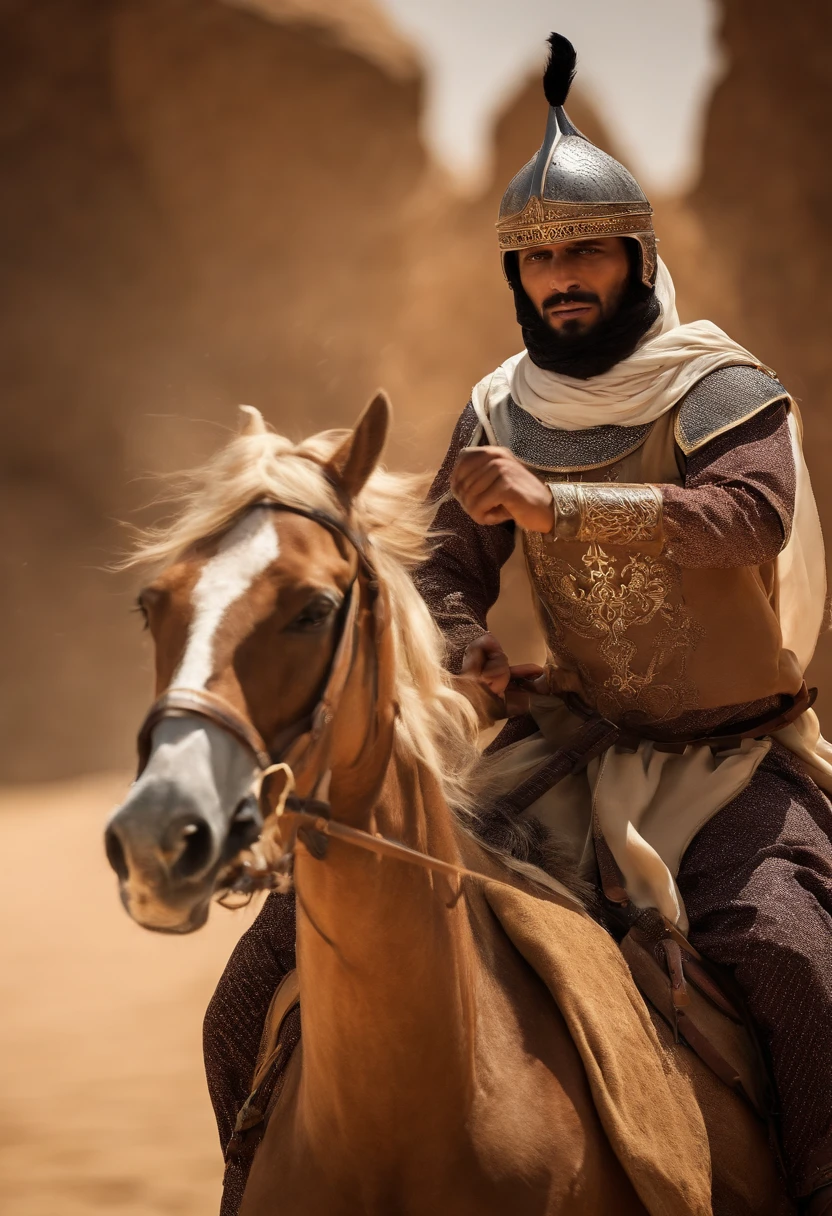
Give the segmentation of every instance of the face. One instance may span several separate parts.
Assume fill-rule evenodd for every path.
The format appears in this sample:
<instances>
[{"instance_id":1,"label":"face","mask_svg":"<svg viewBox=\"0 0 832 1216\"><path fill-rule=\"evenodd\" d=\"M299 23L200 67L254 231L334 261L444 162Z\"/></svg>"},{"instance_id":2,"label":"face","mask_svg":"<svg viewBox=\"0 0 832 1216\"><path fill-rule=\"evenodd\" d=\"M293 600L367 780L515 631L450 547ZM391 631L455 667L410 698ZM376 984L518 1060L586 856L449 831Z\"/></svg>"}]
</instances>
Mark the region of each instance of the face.
<instances>
[{"instance_id":1,"label":"face","mask_svg":"<svg viewBox=\"0 0 832 1216\"><path fill-rule=\"evenodd\" d=\"M303 517L257 508L250 511L219 541L205 546L164 572L138 599L155 647L156 695L170 688L199 689L218 694L252 722L268 745L312 710L325 682L339 633L340 611L355 571L356 557L324 528ZM112 815L105 836L108 857L118 876L121 898L130 915L146 928L182 933L198 928L206 920L217 875L238 852L256 839L262 823L252 789L258 770L252 755L235 737L207 720L188 716L163 719L153 730L150 759L123 805Z\"/></svg>"},{"instance_id":2,"label":"face","mask_svg":"<svg viewBox=\"0 0 832 1216\"><path fill-rule=\"evenodd\" d=\"M579 240L534 247L519 252L518 260L521 283L529 298L542 317L554 331L565 336L583 336L614 314L622 298L629 278L630 266L624 238L605 238L594 240Z\"/></svg>"}]
</instances>

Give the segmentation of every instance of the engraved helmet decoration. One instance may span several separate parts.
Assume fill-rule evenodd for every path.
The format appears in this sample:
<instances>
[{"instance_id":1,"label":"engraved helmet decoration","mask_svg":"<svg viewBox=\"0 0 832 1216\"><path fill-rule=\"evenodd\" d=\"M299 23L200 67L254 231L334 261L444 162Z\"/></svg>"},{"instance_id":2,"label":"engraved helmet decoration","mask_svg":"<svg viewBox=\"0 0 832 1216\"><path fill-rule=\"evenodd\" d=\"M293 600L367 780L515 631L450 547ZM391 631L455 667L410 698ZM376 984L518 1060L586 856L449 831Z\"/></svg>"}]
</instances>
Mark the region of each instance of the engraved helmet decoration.
<instances>
[{"instance_id":1,"label":"engraved helmet decoration","mask_svg":"<svg viewBox=\"0 0 832 1216\"><path fill-rule=\"evenodd\" d=\"M563 108L575 74L577 54L569 40L554 32L549 36L550 56L543 78L544 92L550 108L543 143L536 155L514 176L502 199L497 227L501 255L528 247L592 237L628 236L638 240L642 251L641 265L642 281L650 287L655 284L657 257L651 207L641 188L627 169L588 140L572 125Z\"/></svg>"}]
</instances>

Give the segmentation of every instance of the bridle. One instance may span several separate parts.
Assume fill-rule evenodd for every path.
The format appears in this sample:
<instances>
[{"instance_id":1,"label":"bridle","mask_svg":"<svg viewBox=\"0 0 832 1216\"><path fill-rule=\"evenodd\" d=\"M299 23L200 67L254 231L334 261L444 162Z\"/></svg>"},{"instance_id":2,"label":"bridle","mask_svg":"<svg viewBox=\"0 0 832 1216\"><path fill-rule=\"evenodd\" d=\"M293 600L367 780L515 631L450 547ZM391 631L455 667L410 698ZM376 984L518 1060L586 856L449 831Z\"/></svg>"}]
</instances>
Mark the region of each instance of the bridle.
<instances>
[{"instance_id":1,"label":"bridle","mask_svg":"<svg viewBox=\"0 0 832 1216\"><path fill-rule=\"evenodd\" d=\"M252 504L249 510L264 508L307 518L346 540L358 555L358 568L348 588L341 611L340 634L327 676L324 691L310 714L281 733L269 746L249 718L218 694L202 689L174 687L163 692L151 706L142 722L137 739L138 762L137 779L145 769L151 753L153 729L165 718L199 717L210 722L232 736L252 754L261 773L276 764L306 765L323 743L355 660L358 639L359 575L363 573L372 604L377 596L378 586L375 571L367 553L367 542L346 523L323 511L264 500Z\"/></svg>"}]
</instances>

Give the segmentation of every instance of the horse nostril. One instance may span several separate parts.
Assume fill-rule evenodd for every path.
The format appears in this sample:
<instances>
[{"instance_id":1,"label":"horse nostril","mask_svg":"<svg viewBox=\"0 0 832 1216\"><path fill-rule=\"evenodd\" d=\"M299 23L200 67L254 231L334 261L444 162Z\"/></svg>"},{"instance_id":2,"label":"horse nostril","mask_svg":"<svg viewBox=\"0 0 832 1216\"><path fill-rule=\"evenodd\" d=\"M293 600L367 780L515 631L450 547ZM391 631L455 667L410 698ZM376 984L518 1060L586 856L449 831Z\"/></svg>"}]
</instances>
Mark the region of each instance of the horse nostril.
<instances>
[{"instance_id":1,"label":"horse nostril","mask_svg":"<svg viewBox=\"0 0 832 1216\"><path fill-rule=\"evenodd\" d=\"M224 850L224 859L229 860L251 845L258 839L262 826L262 819L256 798L248 795L237 807L231 821Z\"/></svg>"},{"instance_id":2,"label":"horse nostril","mask_svg":"<svg viewBox=\"0 0 832 1216\"><path fill-rule=\"evenodd\" d=\"M185 879L193 877L204 871L212 861L213 843L211 831L204 821L195 821L184 825L181 834L182 840L180 853L172 869L173 877Z\"/></svg>"},{"instance_id":3,"label":"horse nostril","mask_svg":"<svg viewBox=\"0 0 832 1216\"><path fill-rule=\"evenodd\" d=\"M108 827L105 832L105 848L107 859L121 882L127 882L129 872L123 845L117 833L112 827Z\"/></svg>"}]
</instances>

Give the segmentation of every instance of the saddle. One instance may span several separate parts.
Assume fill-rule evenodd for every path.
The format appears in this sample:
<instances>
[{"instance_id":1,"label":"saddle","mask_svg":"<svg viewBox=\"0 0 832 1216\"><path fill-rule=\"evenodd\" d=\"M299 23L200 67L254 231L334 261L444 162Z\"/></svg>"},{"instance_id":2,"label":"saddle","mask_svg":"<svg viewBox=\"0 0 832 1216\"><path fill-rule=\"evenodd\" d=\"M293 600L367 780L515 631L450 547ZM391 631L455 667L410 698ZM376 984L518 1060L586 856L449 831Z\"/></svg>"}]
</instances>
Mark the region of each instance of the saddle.
<instances>
[{"instance_id":1,"label":"saddle","mask_svg":"<svg viewBox=\"0 0 832 1216\"><path fill-rule=\"evenodd\" d=\"M646 1003L670 1027L676 1043L685 1043L725 1085L739 1094L764 1121L771 1123L774 1115L773 1088L766 1063L754 1026L730 976L702 956L654 909L638 910L620 941L619 946L639 991Z\"/></svg>"}]
</instances>

